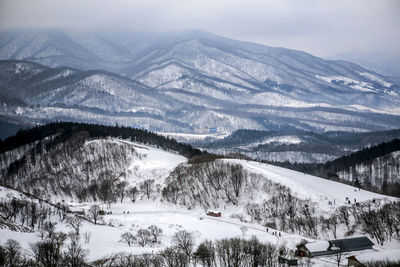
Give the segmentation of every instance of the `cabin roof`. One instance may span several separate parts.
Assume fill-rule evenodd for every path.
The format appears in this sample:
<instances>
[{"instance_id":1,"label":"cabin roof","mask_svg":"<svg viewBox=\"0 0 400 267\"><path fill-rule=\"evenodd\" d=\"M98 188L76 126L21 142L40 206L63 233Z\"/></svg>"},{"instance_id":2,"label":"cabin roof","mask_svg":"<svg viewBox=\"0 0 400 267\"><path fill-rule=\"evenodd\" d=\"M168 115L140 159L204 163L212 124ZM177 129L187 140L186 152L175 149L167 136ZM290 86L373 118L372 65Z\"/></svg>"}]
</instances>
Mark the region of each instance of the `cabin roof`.
<instances>
[{"instance_id":1,"label":"cabin roof","mask_svg":"<svg viewBox=\"0 0 400 267\"><path fill-rule=\"evenodd\" d=\"M325 251L327 250L329 246L329 242L327 241L318 241L316 242L310 242L305 244L305 247L312 253L314 252Z\"/></svg>"},{"instance_id":2,"label":"cabin roof","mask_svg":"<svg viewBox=\"0 0 400 267\"><path fill-rule=\"evenodd\" d=\"M214 210L207 210L207 213L214 213L217 214L222 212L215 210Z\"/></svg>"},{"instance_id":3,"label":"cabin roof","mask_svg":"<svg viewBox=\"0 0 400 267\"><path fill-rule=\"evenodd\" d=\"M354 248L359 248L364 247L373 246L374 244L371 240L366 237L357 237L355 238L342 239L330 240L329 242L331 245L339 248L342 250L350 250Z\"/></svg>"}]
</instances>

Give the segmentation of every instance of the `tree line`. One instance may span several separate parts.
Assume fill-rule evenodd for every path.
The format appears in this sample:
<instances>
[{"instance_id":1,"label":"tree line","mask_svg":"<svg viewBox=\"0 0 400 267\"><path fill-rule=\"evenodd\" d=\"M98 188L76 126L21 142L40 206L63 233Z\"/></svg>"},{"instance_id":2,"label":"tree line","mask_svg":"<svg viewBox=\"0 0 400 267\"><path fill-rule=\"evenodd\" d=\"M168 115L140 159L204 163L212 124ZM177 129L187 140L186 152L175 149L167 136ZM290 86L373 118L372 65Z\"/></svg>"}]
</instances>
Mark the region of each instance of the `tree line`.
<instances>
[{"instance_id":1,"label":"tree line","mask_svg":"<svg viewBox=\"0 0 400 267\"><path fill-rule=\"evenodd\" d=\"M341 157L331 161L322 164L314 163L309 164L305 163L274 162L274 164L287 168L336 181L347 183L369 190L393 196L400 196L400 181L388 181L390 171L395 172L399 172L400 164L389 154L396 151L400 151L400 139L397 138L391 141L357 151L347 156ZM376 166L382 168L383 176L375 180L382 181L378 184L372 184L371 169L365 174L360 173L356 170L358 165L368 166L372 169L373 161L380 157L381 159L380 166ZM351 181L340 178L339 173L346 173L352 176L352 180ZM393 175L395 178L396 174Z\"/></svg>"},{"instance_id":2,"label":"tree line","mask_svg":"<svg viewBox=\"0 0 400 267\"><path fill-rule=\"evenodd\" d=\"M156 146L168 150L175 151L189 158L193 156L203 154L200 150L196 149L189 145L180 143L173 139L159 135L145 129L140 129L122 126L109 126L94 124L70 122L53 122L48 124L25 130L18 131L15 136L9 137L4 140L0 140L0 153L31 143L42 140L47 137L51 136L55 136L52 141L47 143L47 150L57 145L57 144L65 142L74 134L78 132L87 132L89 137L93 138L108 137L119 137L123 139L127 139L141 143Z\"/></svg>"}]
</instances>

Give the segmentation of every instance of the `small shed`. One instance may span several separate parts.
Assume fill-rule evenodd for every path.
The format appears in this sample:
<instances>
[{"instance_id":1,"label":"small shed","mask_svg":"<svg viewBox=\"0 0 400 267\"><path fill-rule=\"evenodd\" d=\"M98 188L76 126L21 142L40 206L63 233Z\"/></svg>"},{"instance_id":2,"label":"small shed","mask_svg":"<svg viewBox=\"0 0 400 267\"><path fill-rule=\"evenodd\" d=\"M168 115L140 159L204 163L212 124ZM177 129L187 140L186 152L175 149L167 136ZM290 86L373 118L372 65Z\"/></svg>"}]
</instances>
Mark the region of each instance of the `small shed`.
<instances>
[{"instance_id":1,"label":"small shed","mask_svg":"<svg viewBox=\"0 0 400 267\"><path fill-rule=\"evenodd\" d=\"M216 211L212 210L208 210L210 211L207 211L207 215L210 216L217 217L221 217L221 212Z\"/></svg>"},{"instance_id":2,"label":"small shed","mask_svg":"<svg viewBox=\"0 0 400 267\"><path fill-rule=\"evenodd\" d=\"M326 255L326 253L329 247L329 242L327 241L317 241L315 242L310 242L303 244L298 245L297 248L296 254L299 256L304 257L313 257L322 255Z\"/></svg>"}]
</instances>

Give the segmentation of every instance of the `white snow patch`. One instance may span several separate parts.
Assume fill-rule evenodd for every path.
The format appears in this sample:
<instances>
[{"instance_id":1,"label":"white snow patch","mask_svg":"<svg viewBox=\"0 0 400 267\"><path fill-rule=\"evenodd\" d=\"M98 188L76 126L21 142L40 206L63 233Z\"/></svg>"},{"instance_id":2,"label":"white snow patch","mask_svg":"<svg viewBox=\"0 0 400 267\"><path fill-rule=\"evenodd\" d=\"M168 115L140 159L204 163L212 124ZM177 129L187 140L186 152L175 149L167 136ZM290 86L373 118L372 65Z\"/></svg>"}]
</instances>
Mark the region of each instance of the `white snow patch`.
<instances>
[{"instance_id":1,"label":"white snow patch","mask_svg":"<svg viewBox=\"0 0 400 267\"><path fill-rule=\"evenodd\" d=\"M388 82L385 81L379 77L376 76L376 75L366 72L359 72L360 75L368 79L376 82L388 88L392 86L392 84Z\"/></svg>"},{"instance_id":2,"label":"white snow patch","mask_svg":"<svg viewBox=\"0 0 400 267\"><path fill-rule=\"evenodd\" d=\"M273 143L290 144L299 144L303 142L303 140L296 136L277 136L269 138L268 138L264 140L247 145L251 147L260 145Z\"/></svg>"},{"instance_id":3,"label":"white snow patch","mask_svg":"<svg viewBox=\"0 0 400 267\"><path fill-rule=\"evenodd\" d=\"M332 83L334 82L342 84L351 88L355 90L366 92L372 92L376 93L372 84L365 82L356 80L343 76L334 76L328 77L317 75L315 75L316 78L324 81L328 83Z\"/></svg>"},{"instance_id":4,"label":"white snow patch","mask_svg":"<svg viewBox=\"0 0 400 267\"><path fill-rule=\"evenodd\" d=\"M201 141L207 138L218 139L222 139L229 135L228 133L214 134L195 134L183 133L163 132L156 132L157 134L170 137L171 138L172 138L183 141Z\"/></svg>"}]
</instances>

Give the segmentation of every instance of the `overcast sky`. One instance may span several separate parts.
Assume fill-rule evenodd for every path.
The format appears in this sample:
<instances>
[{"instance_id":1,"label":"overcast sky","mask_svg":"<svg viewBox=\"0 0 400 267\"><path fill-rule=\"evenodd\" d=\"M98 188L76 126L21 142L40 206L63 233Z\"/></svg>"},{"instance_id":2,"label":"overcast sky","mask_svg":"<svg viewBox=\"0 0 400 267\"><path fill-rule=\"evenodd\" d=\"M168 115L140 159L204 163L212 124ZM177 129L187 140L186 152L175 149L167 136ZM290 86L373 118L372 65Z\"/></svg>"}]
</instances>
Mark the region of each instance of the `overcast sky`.
<instances>
[{"instance_id":1,"label":"overcast sky","mask_svg":"<svg viewBox=\"0 0 400 267\"><path fill-rule=\"evenodd\" d=\"M303 50L324 57L347 51L382 51L400 54L400 0L279 0L275 1L259 0L116 0L0 0L0 27L7 28L60 28L94 30L107 28L111 29L149 31L173 31L189 29L201 29L235 39L251 41L273 46L278 46Z\"/></svg>"}]
</instances>

